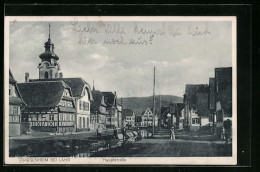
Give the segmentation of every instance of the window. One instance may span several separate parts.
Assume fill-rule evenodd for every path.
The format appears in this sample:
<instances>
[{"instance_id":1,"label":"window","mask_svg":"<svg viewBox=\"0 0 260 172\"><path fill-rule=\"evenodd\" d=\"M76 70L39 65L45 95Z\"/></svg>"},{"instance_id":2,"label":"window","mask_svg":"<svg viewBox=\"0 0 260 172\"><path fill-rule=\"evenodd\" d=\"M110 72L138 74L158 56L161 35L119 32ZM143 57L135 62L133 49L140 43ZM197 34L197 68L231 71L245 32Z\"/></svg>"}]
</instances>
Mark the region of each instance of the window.
<instances>
[{"instance_id":1,"label":"window","mask_svg":"<svg viewBox=\"0 0 260 172\"><path fill-rule=\"evenodd\" d=\"M87 128L89 128L89 118L87 118Z\"/></svg>"},{"instance_id":2,"label":"window","mask_svg":"<svg viewBox=\"0 0 260 172\"><path fill-rule=\"evenodd\" d=\"M86 102L83 101L83 110L86 110Z\"/></svg>"},{"instance_id":3,"label":"window","mask_svg":"<svg viewBox=\"0 0 260 172\"><path fill-rule=\"evenodd\" d=\"M72 104L72 102L68 101L67 102L67 107L73 107Z\"/></svg>"},{"instance_id":4,"label":"window","mask_svg":"<svg viewBox=\"0 0 260 172\"><path fill-rule=\"evenodd\" d=\"M86 107L85 108L86 111L89 111L89 103L87 102L85 102Z\"/></svg>"},{"instance_id":5,"label":"window","mask_svg":"<svg viewBox=\"0 0 260 172\"><path fill-rule=\"evenodd\" d=\"M199 124L199 119L197 118L193 118L192 120L192 124Z\"/></svg>"},{"instance_id":6,"label":"window","mask_svg":"<svg viewBox=\"0 0 260 172\"><path fill-rule=\"evenodd\" d=\"M18 107L14 106L13 107L13 115L18 115Z\"/></svg>"},{"instance_id":7,"label":"window","mask_svg":"<svg viewBox=\"0 0 260 172\"><path fill-rule=\"evenodd\" d=\"M82 102L83 101L79 100L79 108L81 111Z\"/></svg>"},{"instance_id":8,"label":"window","mask_svg":"<svg viewBox=\"0 0 260 172\"><path fill-rule=\"evenodd\" d=\"M82 117L79 117L79 128L82 128Z\"/></svg>"},{"instance_id":9,"label":"window","mask_svg":"<svg viewBox=\"0 0 260 172\"><path fill-rule=\"evenodd\" d=\"M12 96L11 89L12 85L10 83L9 85L9 96Z\"/></svg>"},{"instance_id":10,"label":"window","mask_svg":"<svg viewBox=\"0 0 260 172\"><path fill-rule=\"evenodd\" d=\"M45 72L44 78L47 79L48 79L48 72Z\"/></svg>"},{"instance_id":11,"label":"window","mask_svg":"<svg viewBox=\"0 0 260 172\"><path fill-rule=\"evenodd\" d=\"M65 89L63 93L63 96L69 96L70 98L71 94L70 96L70 91L67 89Z\"/></svg>"},{"instance_id":12,"label":"window","mask_svg":"<svg viewBox=\"0 0 260 172\"><path fill-rule=\"evenodd\" d=\"M83 118L83 128L86 128L85 123L85 118Z\"/></svg>"},{"instance_id":13,"label":"window","mask_svg":"<svg viewBox=\"0 0 260 172\"><path fill-rule=\"evenodd\" d=\"M49 119L50 121L54 121L54 114L49 114Z\"/></svg>"}]
</instances>

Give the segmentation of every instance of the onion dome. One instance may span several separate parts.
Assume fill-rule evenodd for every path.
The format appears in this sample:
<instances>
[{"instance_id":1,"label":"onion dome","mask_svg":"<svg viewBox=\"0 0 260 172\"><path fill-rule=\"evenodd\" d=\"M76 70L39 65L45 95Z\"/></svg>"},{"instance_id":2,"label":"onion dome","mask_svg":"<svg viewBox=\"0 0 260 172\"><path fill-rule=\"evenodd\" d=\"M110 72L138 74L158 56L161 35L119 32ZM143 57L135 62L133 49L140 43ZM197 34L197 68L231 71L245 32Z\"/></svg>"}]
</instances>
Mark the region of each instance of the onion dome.
<instances>
[{"instance_id":1,"label":"onion dome","mask_svg":"<svg viewBox=\"0 0 260 172\"><path fill-rule=\"evenodd\" d=\"M48 60L53 59L58 60L59 58L54 52L54 45L51 41L50 34L50 23L49 26L49 37L47 43L46 41L44 45L45 49L45 52L39 55L39 56L42 60L46 60L50 61Z\"/></svg>"}]
</instances>

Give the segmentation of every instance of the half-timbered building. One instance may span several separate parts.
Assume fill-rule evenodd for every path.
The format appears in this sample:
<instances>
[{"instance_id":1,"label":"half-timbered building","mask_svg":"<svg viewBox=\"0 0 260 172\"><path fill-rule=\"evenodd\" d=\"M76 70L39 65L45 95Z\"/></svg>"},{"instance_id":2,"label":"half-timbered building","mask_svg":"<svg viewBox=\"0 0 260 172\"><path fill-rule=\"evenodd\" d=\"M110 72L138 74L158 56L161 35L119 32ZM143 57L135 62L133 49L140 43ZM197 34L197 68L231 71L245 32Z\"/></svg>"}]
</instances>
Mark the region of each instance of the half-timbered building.
<instances>
[{"instance_id":1,"label":"half-timbered building","mask_svg":"<svg viewBox=\"0 0 260 172\"><path fill-rule=\"evenodd\" d=\"M25 104L24 103L21 98L19 91L17 87L17 82L14 78L10 70L9 71L9 136L17 136L21 135L22 131L21 120L21 106Z\"/></svg>"},{"instance_id":2,"label":"half-timbered building","mask_svg":"<svg viewBox=\"0 0 260 172\"><path fill-rule=\"evenodd\" d=\"M93 101L90 85L83 79L81 78L57 78L53 79L30 79L29 82L35 82L42 81L40 82L57 81L63 81L70 87L72 94L73 99L75 100L76 114L76 127L77 131L85 131L94 130L94 125L90 123L90 102Z\"/></svg>"},{"instance_id":3,"label":"half-timbered building","mask_svg":"<svg viewBox=\"0 0 260 172\"><path fill-rule=\"evenodd\" d=\"M110 92L102 92L103 96L104 94L104 99L105 103L107 106L106 108L109 113L106 118L106 127L108 128L119 127L118 108L117 110L117 98L116 93Z\"/></svg>"},{"instance_id":4,"label":"half-timbered building","mask_svg":"<svg viewBox=\"0 0 260 172\"><path fill-rule=\"evenodd\" d=\"M75 121L75 117L76 111L74 99L73 100L71 89L64 81L60 81L45 81L41 82L41 81L36 82L22 83L17 84L22 97L24 101L27 105L22 111L22 122L28 122L29 126L28 131L37 132L56 132L61 133L72 132L76 130Z\"/></svg>"},{"instance_id":5,"label":"half-timbered building","mask_svg":"<svg viewBox=\"0 0 260 172\"><path fill-rule=\"evenodd\" d=\"M94 101L91 104L91 123L95 124L95 129L97 129L100 125L102 128L106 128L106 116L109 115L109 111L107 110L107 106L104 100L104 97L101 91L95 90L93 90L92 93Z\"/></svg>"}]
</instances>

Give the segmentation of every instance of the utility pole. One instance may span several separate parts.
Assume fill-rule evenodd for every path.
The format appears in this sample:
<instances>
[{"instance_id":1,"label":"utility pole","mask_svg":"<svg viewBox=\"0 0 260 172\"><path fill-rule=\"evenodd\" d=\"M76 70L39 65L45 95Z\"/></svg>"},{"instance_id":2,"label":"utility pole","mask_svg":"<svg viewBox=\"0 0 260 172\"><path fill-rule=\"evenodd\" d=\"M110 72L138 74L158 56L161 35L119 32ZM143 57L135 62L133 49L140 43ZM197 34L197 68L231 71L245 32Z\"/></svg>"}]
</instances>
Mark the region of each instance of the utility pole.
<instances>
[{"instance_id":1,"label":"utility pole","mask_svg":"<svg viewBox=\"0 0 260 172\"><path fill-rule=\"evenodd\" d=\"M148 119L149 114L147 110L147 122L146 126L147 132L147 139L149 135L148 130L148 121L149 117Z\"/></svg>"},{"instance_id":2,"label":"utility pole","mask_svg":"<svg viewBox=\"0 0 260 172\"><path fill-rule=\"evenodd\" d=\"M158 129L160 129L161 128L160 124L161 126L161 95L159 95L159 112L158 125Z\"/></svg>"},{"instance_id":3,"label":"utility pole","mask_svg":"<svg viewBox=\"0 0 260 172\"><path fill-rule=\"evenodd\" d=\"M155 65L154 68L154 72L153 87L153 131L152 136L154 136L154 134L155 130L154 132L155 126Z\"/></svg>"}]
</instances>

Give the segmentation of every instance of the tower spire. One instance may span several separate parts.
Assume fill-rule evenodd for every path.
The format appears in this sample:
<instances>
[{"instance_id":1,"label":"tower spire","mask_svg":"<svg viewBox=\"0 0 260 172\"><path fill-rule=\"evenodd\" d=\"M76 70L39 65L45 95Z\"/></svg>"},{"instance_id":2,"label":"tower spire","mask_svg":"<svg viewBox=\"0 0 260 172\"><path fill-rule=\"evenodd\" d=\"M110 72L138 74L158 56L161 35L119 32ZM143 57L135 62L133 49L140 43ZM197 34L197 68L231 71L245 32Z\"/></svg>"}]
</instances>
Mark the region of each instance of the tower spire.
<instances>
[{"instance_id":1,"label":"tower spire","mask_svg":"<svg viewBox=\"0 0 260 172\"><path fill-rule=\"evenodd\" d=\"M48 38L50 41L50 28L51 26L49 21L49 38Z\"/></svg>"},{"instance_id":2,"label":"tower spire","mask_svg":"<svg viewBox=\"0 0 260 172\"><path fill-rule=\"evenodd\" d=\"M94 80L93 81L93 91L95 91Z\"/></svg>"}]
</instances>

